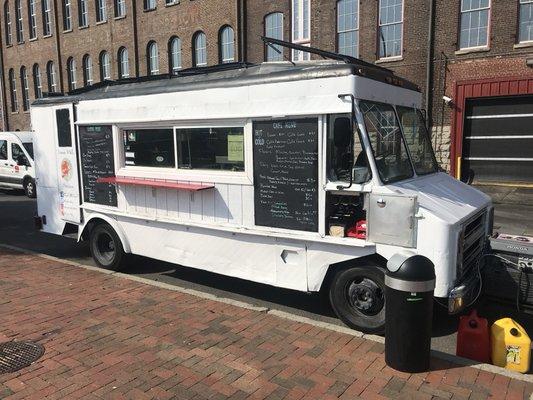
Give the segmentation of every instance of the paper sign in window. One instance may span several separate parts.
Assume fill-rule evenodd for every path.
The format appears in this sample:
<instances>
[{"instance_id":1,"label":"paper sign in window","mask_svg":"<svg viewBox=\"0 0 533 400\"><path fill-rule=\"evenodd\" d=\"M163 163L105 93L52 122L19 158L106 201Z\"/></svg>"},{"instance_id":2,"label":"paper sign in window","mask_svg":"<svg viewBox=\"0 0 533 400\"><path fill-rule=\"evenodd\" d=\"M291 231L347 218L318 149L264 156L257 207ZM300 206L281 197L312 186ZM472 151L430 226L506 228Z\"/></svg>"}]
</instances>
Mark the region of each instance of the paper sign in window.
<instances>
[{"instance_id":1,"label":"paper sign in window","mask_svg":"<svg viewBox=\"0 0 533 400\"><path fill-rule=\"evenodd\" d=\"M235 162L240 162L244 161L244 135L227 135L228 145L228 161Z\"/></svg>"}]
</instances>

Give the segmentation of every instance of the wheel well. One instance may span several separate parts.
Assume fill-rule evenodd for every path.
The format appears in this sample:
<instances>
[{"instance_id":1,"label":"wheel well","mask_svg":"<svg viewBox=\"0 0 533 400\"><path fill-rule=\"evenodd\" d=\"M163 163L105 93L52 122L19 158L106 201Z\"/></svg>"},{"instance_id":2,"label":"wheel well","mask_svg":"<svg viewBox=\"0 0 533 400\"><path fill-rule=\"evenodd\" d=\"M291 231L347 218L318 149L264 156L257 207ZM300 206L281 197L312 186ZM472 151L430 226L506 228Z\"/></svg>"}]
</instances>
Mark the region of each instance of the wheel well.
<instances>
[{"instance_id":1,"label":"wheel well","mask_svg":"<svg viewBox=\"0 0 533 400\"><path fill-rule=\"evenodd\" d=\"M110 225L108 222L100 218L96 217L92 219L85 225L85 226L83 231L80 237L84 241L89 239L91 231L95 228L94 227L100 224L105 224Z\"/></svg>"},{"instance_id":2,"label":"wheel well","mask_svg":"<svg viewBox=\"0 0 533 400\"><path fill-rule=\"evenodd\" d=\"M359 266L371 266L379 268L385 270L387 261L385 258L380 255L376 254L372 254L370 255L337 263L330 265L320 288L320 293L328 289L331 282L336 273L340 271Z\"/></svg>"},{"instance_id":3,"label":"wheel well","mask_svg":"<svg viewBox=\"0 0 533 400\"><path fill-rule=\"evenodd\" d=\"M33 178L29 175L26 175L23 179L23 186L25 187L27 183L30 179L31 179Z\"/></svg>"}]
</instances>

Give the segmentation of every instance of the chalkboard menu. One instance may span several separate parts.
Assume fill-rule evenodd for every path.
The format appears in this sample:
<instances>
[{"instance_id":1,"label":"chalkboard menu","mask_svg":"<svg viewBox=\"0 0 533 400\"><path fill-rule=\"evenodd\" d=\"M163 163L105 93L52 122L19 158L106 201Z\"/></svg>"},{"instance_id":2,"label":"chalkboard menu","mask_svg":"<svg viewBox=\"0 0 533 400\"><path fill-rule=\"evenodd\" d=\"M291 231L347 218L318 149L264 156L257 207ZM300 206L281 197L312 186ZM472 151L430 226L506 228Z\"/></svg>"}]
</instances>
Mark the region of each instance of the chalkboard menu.
<instances>
[{"instance_id":1,"label":"chalkboard menu","mask_svg":"<svg viewBox=\"0 0 533 400\"><path fill-rule=\"evenodd\" d=\"M79 134L82 170L82 176L84 199L85 202L111 206L117 206L117 197L115 185L106 183L97 183L97 179L101 177L109 177L115 175L114 164L114 152L112 132L112 127L107 125L101 126L79 126Z\"/></svg>"},{"instance_id":2,"label":"chalkboard menu","mask_svg":"<svg viewBox=\"0 0 533 400\"><path fill-rule=\"evenodd\" d=\"M253 128L254 150L254 183L255 225L264 226L307 231L318 231L318 120L313 118L291 119L254 122Z\"/></svg>"}]
</instances>

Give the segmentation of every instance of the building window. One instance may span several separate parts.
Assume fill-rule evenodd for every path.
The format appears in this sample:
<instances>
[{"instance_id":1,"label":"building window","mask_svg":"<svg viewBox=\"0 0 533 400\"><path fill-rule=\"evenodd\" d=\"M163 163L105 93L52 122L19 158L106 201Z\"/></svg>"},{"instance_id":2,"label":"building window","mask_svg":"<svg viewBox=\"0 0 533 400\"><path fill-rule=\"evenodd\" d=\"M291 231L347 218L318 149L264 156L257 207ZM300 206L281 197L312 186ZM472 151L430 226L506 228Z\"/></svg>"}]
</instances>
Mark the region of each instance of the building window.
<instances>
[{"instance_id":1,"label":"building window","mask_svg":"<svg viewBox=\"0 0 533 400\"><path fill-rule=\"evenodd\" d=\"M265 37L276 39L283 40L283 13L278 12L269 14L265 18ZM283 48L278 45L270 45L266 47L266 61L283 61ZM275 47L278 51L274 50Z\"/></svg>"},{"instance_id":2,"label":"building window","mask_svg":"<svg viewBox=\"0 0 533 400\"><path fill-rule=\"evenodd\" d=\"M210 127L200 128L176 129L176 136L178 160L178 168L183 169L204 169L211 170L244 171L244 131L243 127L226 127L222 128Z\"/></svg>"},{"instance_id":3,"label":"building window","mask_svg":"<svg viewBox=\"0 0 533 400\"><path fill-rule=\"evenodd\" d=\"M50 1L52 0L42 0L41 4L42 6L43 31L43 36L47 36L51 35L52 31L51 30L51 10Z\"/></svg>"},{"instance_id":4,"label":"building window","mask_svg":"<svg viewBox=\"0 0 533 400\"><path fill-rule=\"evenodd\" d=\"M169 43L169 48L170 72L175 73L182 68L182 48L181 39L177 37L172 37Z\"/></svg>"},{"instance_id":5,"label":"building window","mask_svg":"<svg viewBox=\"0 0 533 400\"><path fill-rule=\"evenodd\" d=\"M67 60L67 71L68 81L69 91L75 90L77 88L76 75L76 64L75 60L71 57Z\"/></svg>"},{"instance_id":6,"label":"building window","mask_svg":"<svg viewBox=\"0 0 533 400\"><path fill-rule=\"evenodd\" d=\"M29 39L33 39L37 37L36 16L36 0L28 0L28 5L29 27Z\"/></svg>"},{"instance_id":7,"label":"building window","mask_svg":"<svg viewBox=\"0 0 533 400\"><path fill-rule=\"evenodd\" d=\"M49 61L47 64L46 69L48 85L48 92L53 93L57 92L57 82L55 68L53 61Z\"/></svg>"},{"instance_id":8,"label":"building window","mask_svg":"<svg viewBox=\"0 0 533 400\"><path fill-rule=\"evenodd\" d=\"M127 48L123 47L119 49L118 54L118 60L119 78L123 79L129 77L129 61Z\"/></svg>"},{"instance_id":9,"label":"building window","mask_svg":"<svg viewBox=\"0 0 533 400\"><path fill-rule=\"evenodd\" d=\"M529 42L533 41L533 0L520 0L520 7L519 38L519 42Z\"/></svg>"},{"instance_id":10,"label":"building window","mask_svg":"<svg viewBox=\"0 0 533 400\"><path fill-rule=\"evenodd\" d=\"M219 34L220 52L220 63L231 63L235 61L235 44L234 31L232 27L226 26L221 29Z\"/></svg>"},{"instance_id":11,"label":"building window","mask_svg":"<svg viewBox=\"0 0 533 400\"><path fill-rule=\"evenodd\" d=\"M111 65L109 56L107 52L106 51L102 51L99 58L100 64L100 75L101 81L110 80L111 78Z\"/></svg>"},{"instance_id":12,"label":"building window","mask_svg":"<svg viewBox=\"0 0 533 400\"><path fill-rule=\"evenodd\" d=\"M13 69L10 69L8 74L9 76L10 93L11 107L11 111L14 112L18 112L18 102L17 97L16 84L15 73Z\"/></svg>"},{"instance_id":13,"label":"building window","mask_svg":"<svg viewBox=\"0 0 533 400\"><path fill-rule=\"evenodd\" d=\"M78 0L78 7L79 27L84 27L88 26L89 22L88 21L88 0Z\"/></svg>"},{"instance_id":14,"label":"building window","mask_svg":"<svg viewBox=\"0 0 533 400\"><path fill-rule=\"evenodd\" d=\"M33 74L34 88L35 98L41 98L42 96L42 85L41 74L40 69L38 64L34 64L33 69Z\"/></svg>"},{"instance_id":15,"label":"building window","mask_svg":"<svg viewBox=\"0 0 533 400\"><path fill-rule=\"evenodd\" d=\"M147 67L148 75L158 75L159 73L159 69L158 48L157 43L152 41L148 44L147 49L147 59L148 63Z\"/></svg>"},{"instance_id":16,"label":"building window","mask_svg":"<svg viewBox=\"0 0 533 400\"><path fill-rule=\"evenodd\" d=\"M66 31L70 31L72 28L72 24L71 19L72 21L71 12L71 0L63 0L62 4L63 6L63 30Z\"/></svg>"},{"instance_id":17,"label":"building window","mask_svg":"<svg viewBox=\"0 0 533 400\"><path fill-rule=\"evenodd\" d=\"M126 15L126 7L125 0L114 0L115 12L115 17L122 17Z\"/></svg>"},{"instance_id":18,"label":"building window","mask_svg":"<svg viewBox=\"0 0 533 400\"><path fill-rule=\"evenodd\" d=\"M403 0L380 0L379 5L379 58L397 57L402 55L403 17Z\"/></svg>"},{"instance_id":19,"label":"building window","mask_svg":"<svg viewBox=\"0 0 533 400\"><path fill-rule=\"evenodd\" d=\"M193 63L195 67L207 66L207 51L206 36L204 32L200 31L195 34L193 38Z\"/></svg>"},{"instance_id":20,"label":"building window","mask_svg":"<svg viewBox=\"0 0 533 400\"><path fill-rule=\"evenodd\" d=\"M144 0L144 9L145 11L152 10L156 9L156 0Z\"/></svg>"},{"instance_id":21,"label":"building window","mask_svg":"<svg viewBox=\"0 0 533 400\"><path fill-rule=\"evenodd\" d=\"M22 66L20 70L20 76L22 92L23 106L23 110L28 112L30 105L29 92L29 88L27 71L25 67L26 66Z\"/></svg>"},{"instance_id":22,"label":"building window","mask_svg":"<svg viewBox=\"0 0 533 400\"><path fill-rule=\"evenodd\" d=\"M338 53L354 57L358 57L358 48L359 10L359 0L339 0L337 3L337 43Z\"/></svg>"},{"instance_id":23,"label":"building window","mask_svg":"<svg viewBox=\"0 0 533 400\"><path fill-rule=\"evenodd\" d=\"M293 43L299 44L305 46L310 46L310 0L292 0L292 35ZM310 60L310 55L309 53L296 50L292 50L292 57L293 61Z\"/></svg>"},{"instance_id":24,"label":"building window","mask_svg":"<svg viewBox=\"0 0 533 400\"><path fill-rule=\"evenodd\" d=\"M23 27L22 6L21 0L16 0L16 4L15 8L16 14L16 24L17 42L21 44L24 40Z\"/></svg>"},{"instance_id":25,"label":"building window","mask_svg":"<svg viewBox=\"0 0 533 400\"><path fill-rule=\"evenodd\" d=\"M98 22L102 22L107 21L107 19L106 0L96 0L96 21Z\"/></svg>"},{"instance_id":26,"label":"building window","mask_svg":"<svg viewBox=\"0 0 533 400\"><path fill-rule=\"evenodd\" d=\"M93 66L91 57L87 54L85 54L82 61L83 67L83 72L84 86L89 86L93 84Z\"/></svg>"},{"instance_id":27,"label":"building window","mask_svg":"<svg viewBox=\"0 0 533 400\"><path fill-rule=\"evenodd\" d=\"M460 43L460 49L482 47L486 47L488 44L488 30L489 22L490 0L461 0Z\"/></svg>"},{"instance_id":28,"label":"building window","mask_svg":"<svg viewBox=\"0 0 533 400\"><path fill-rule=\"evenodd\" d=\"M6 0L4 4L4 14L5 22L4 26L5 32L5 37L6 45L11 45L12 43L11 19L9 5L9 0Z\"/></svg>"}]
</instances>

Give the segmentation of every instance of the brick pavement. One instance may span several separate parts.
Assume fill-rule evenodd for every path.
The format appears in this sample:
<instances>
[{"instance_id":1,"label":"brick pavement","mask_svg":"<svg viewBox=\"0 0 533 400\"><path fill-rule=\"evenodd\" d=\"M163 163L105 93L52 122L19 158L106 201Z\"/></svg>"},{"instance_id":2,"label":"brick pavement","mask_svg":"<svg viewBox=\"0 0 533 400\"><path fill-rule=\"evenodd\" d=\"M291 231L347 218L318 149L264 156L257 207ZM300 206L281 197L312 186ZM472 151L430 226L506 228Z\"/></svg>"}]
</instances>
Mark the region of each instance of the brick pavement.
<instances>
[{"instance_id":1,"label":"brick pavement","mask_svg":"<svg viewBox=\"0 0 533 400\"><path fill-rule=\"evenodd\" d=\"M462 367L437 359L432 360L432 371L424 374L406 374L397 372L385 366L382 344L279 317L145 284L31 255L0 249L0 340L36 340L46 347L46 354L32 365L16 373L0 375L0 399L250 399L471 399L529 399L533 385L470 367Z\"/></svg>"}]
</instances>

